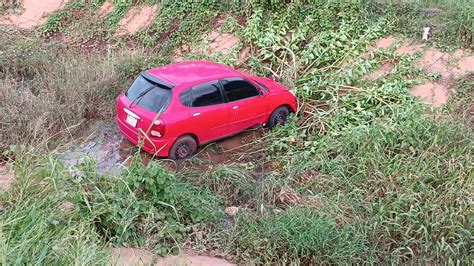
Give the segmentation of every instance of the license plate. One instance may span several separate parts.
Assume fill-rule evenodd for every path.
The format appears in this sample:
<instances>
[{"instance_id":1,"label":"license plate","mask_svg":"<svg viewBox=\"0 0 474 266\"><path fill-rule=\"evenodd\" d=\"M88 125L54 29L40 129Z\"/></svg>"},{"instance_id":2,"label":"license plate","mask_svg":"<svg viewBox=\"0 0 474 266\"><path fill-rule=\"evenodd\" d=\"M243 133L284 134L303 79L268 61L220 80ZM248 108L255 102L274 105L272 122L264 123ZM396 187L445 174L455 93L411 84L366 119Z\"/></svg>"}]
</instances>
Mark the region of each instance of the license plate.
<instances>
[{"instance_id":1,"label":"license plate","mask_svg":"<svg viewBox=\"0 0 474 266\"><path fill-rule=\"evenodd\" d=\"M131 126L136 127L137 121L138 120L130 115L127 115L126 122L131 125Z\"/></svg>"}]
</instances>

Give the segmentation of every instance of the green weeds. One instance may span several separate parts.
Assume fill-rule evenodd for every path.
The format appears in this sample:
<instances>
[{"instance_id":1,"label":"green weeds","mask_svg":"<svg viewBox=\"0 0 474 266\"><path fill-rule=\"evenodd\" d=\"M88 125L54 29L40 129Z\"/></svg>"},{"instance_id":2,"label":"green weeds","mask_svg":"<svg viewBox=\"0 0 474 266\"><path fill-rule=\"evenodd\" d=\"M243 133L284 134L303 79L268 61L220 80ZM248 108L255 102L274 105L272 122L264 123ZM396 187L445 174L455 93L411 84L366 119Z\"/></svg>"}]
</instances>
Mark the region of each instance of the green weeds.
<instances>
[{"instance_id":1,"label":"green weeds","mask_svg":"<svg viewBox=\"0 0 474 266\"><path fill-rule=\"evenodd\" d=\"M106 246L123 245L145 247L163 255L179 250L179 245L183 242L187 232L197 225L216 221L221 218L220 199L208 190L198 190L187 184L179 182L173 175L155 162L151 162L147 167L143 167L137 156L131 166L120 176L98 175L93 161L88 161L72 171L65 169L61 162L51 157L27 157L15 161L18 179L13 187L3 196L2 211L0 215L0 239L2 246L0 257L5 264L26 263L52 264L50 263L81 264L86 263L101 264L107 260ZM29 171L32 165L38 166L33 171Z\"/></svg>"},{"instance_id":2,"label":"green weeds","mask_svg":"<svg viewBox=\"0 0 474 266\"><path fill-rule=\"evenodd\" d=\"M2 42L0 97L2 150L18 157L14 163L19 178L14 187L4 195L0 215L0 259L5 264L22 263L33 254L36 263L62 263L103 262L107 260L106 247L130 245L147 248L163 255L178 251L183 243L205 250L211 249L237 261L284 264L319 263L461 263L471 260L473 164L472 123L461 119L444 119L453 112L467 114L472 106L472 76L467 76L457 81L450 105L442 110L431 109L409 94L409 89L440 74L426 74L413 65L415 57L397 55L393 48L383 51L368 51L367 46L374 40L388 34L418 36L423 26L432 27L432 40L447 47L472 46L472 9L468 2L432 3L338 3L331 1L313 1L309 4L296 3L248 1L242 3L245 8L232 3L161 2L153 25L132 36L113 39L114 52L77 54L56 43L46 43L35 38L21 37ZM196 158L183 163L176 173L168 172L156 160L143 168L138 157L118 175L98 175L92 160L71 171L51 156L21 157L22 145L53 144L51 132L66 132L70 138L75 133L71 126L91 118L107 119L113 117L113 99L139 71L169 62L175 50L185 43L198 53L183 55L187 58L208 58L203 49L193 49L193 45L207 45L201 35L213 25L218 11L225 13L220 31L233 33L242 40L226 55L215 53L213 60L236 66L240 48L251 47L252 52L245 64L253 73L276 78L296 91L300 104L300 111L285 125L265 134L237 156L238 160L214 166ZM132 5L131 1L114 1L115 11L86 33L92 38L98 32L112 32ZM61 13L55 13L45 26L48 32L74 29L69 20L62 24ZM374 81L365 76L386 63L393 65L392 70ZM235 217L223 217L222 208L236 205L241 208ZM132 56L120 49L132 40L140 52ZM98 8L100 1L91 5L71 5L65 10ZM65 202L71 203L73 208L63 212ZM17 145L17 150L10 152L10 144ZM147 1L142 4L154 4L158 1ZM439 9L428 9L434 3Z\"/></svg>"}]
</instances>

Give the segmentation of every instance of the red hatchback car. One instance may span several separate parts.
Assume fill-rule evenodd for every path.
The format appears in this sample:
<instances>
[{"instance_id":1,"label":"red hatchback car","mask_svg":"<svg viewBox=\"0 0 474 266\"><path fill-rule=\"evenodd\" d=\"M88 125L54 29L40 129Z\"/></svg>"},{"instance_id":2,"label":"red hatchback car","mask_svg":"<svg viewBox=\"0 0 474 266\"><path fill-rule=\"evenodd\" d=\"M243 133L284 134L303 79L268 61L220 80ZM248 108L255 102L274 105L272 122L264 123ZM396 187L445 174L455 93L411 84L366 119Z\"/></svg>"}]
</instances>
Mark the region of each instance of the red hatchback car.
<instances>
[{"instance_id":1,"label":"red hatchback car","mask_svg":"<svg viewBox=\"0 0 474 266\"><path fill-rule=\"evenodd\" d=\"M238 133L254 126L267 126L271 128L277 123L284 124L290 112L297 112L297 103L295 95L284 86L270 79L241 73L229 67L217 63L204 61L190 61L156 68L142 72L127 91L119 95L116 103L117 121L119 128L123 135L135 145L143 141L142 149L149 153L162 157L169 157L173 159L180 159L185 158L195 153L198 146Z\"/></svg>"}]
</instances>

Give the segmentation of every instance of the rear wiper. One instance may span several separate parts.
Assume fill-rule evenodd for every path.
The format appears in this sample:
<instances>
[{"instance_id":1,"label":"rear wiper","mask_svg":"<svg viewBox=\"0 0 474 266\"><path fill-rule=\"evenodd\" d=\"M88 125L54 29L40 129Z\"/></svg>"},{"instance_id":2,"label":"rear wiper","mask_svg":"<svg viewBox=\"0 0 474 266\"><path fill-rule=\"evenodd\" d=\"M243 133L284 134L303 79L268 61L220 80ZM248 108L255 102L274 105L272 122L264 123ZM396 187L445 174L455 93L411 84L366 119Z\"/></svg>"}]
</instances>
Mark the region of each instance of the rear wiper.
<instances>
[{"instance_id":1,"label":"rear wiper","mask_svg":"<svg viewBox=\"0 0 474 266\"><path fill-rule=\"evenodd\" d=\"M134 99L130 104L129 107L130 109L134 103L138 100L137 105L139 101L143 96L157 86L155 85L153 85L149 87L143 91L136 97Z\"/></svg>"}]
</instances>

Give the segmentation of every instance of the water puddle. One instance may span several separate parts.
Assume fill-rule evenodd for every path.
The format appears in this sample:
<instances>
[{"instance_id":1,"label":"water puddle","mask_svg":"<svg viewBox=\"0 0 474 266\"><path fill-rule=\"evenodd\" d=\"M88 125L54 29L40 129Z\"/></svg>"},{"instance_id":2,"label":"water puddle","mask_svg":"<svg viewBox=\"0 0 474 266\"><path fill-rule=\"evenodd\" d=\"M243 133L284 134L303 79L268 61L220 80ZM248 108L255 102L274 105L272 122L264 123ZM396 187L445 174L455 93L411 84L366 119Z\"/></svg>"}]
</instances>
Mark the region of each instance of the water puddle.
<instances>
[{"instance_id":1,"label":"water puddle","mask_svg":"<svg viewBox=\"0 0 474 266\"><path fill-rule=\"evenodd\" d=\"M69 148L60 154L60 159L68 168L72 168L85 162L87 158L94 159L97 166L98 173L102 174L107 172L113 174L118 174L123 166L129 164L132 157L139 151L129 141L122 136L114 121L99 121L89 129L90 133L83 137L83 141L79 144ZM195 156L201 160L208 161L215 164L228 163L239 161L245 156L247 151L254 150L254 141L265 133L263 129L250 129L241 133L207 145L200 148L198 152ZM183 161L176 163L170 160L161 160L163 166L171 171L176 171L177 168ZM150 160L155 158L151 155L144 152L140 152L143 165L146 166Z\"/></svg>"},{"instance_id":2,"label":"water puddle","mask_svg":"<svg viewBox=\"0 0 474 266\"><path fill-rule=\"evenodd\" d=\"M91 128L92 133L78 146L72 147L62 153L60 157L63 162L67 167L72 168L80 164L85 162L86 158L90 158L96 161L98 172L102 174L106 172L114 174L118 174L120 170L121 165L125 164L137 151L129 141L123 138L114 122L100 122Z\"/></svg>"}]
</instances>

